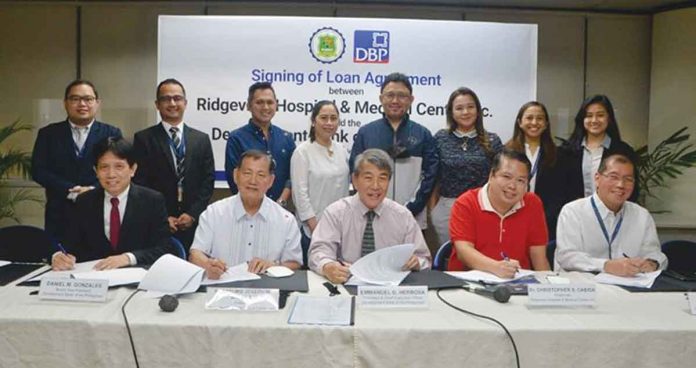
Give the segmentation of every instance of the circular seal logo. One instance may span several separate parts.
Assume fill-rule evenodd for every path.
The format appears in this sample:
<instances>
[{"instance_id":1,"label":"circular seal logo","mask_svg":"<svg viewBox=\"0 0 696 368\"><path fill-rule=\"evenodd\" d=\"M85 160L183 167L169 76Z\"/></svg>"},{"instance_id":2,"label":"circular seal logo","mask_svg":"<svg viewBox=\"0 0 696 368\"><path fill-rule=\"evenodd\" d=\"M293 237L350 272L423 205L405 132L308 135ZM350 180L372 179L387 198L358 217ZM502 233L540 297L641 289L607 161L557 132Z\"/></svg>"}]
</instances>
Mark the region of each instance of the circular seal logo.
<instances>
[{"instance_id":1,"label":"circular seal logo","mask_svg":"<svg viewBox=\"0 0 696 368\"><path fill-rule=\"evenodd\" d=\"M310 38L308 46L311 54L313 58L322 63L329 64L339 60L343 55L345 51L345 40L342 34L336 29L329 27L323 27L314 32Z\"/></svg>"}]
</instances>

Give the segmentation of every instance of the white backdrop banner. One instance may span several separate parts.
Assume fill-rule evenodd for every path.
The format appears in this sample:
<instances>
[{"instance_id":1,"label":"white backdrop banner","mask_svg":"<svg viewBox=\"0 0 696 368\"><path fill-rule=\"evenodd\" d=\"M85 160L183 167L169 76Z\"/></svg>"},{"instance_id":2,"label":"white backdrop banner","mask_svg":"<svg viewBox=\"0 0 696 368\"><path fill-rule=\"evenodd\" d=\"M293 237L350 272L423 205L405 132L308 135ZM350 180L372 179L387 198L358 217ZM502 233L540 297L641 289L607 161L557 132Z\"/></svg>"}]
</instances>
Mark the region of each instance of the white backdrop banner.
<instances>
[{"instance_id":1,"label":"white backdrop banner","mask_svg":"<svg viewBox=\"0 0 696 368\"><path fill-rule=\"evenodd\" d=\"M394 71L410 75L415 99L411 109L411 119L424 125L434 134L446 125L445 107L449 94L458 87L465 86L475 90L482 102L486 129L498 133L504 142L512 136L514 120L520 105L536 98L537 25L450 21L382 19L237 16L159 16L158 79L175 78L183 83L187 92L188 105L185 117L185 123L209 134L213 143L218 186L225 187L223 171L226 139L229 132L247 123L250 116L246 104L248 88L252 83L262 81L272 82L278 99L278 110L273 123L293 133L296 143L308 140L309 116L314 102L325 99L334 100L339 108L340 124L335 140L350 148L359 127L381 117L379 86L384 77Z\"/></svg>"}]
</instances>

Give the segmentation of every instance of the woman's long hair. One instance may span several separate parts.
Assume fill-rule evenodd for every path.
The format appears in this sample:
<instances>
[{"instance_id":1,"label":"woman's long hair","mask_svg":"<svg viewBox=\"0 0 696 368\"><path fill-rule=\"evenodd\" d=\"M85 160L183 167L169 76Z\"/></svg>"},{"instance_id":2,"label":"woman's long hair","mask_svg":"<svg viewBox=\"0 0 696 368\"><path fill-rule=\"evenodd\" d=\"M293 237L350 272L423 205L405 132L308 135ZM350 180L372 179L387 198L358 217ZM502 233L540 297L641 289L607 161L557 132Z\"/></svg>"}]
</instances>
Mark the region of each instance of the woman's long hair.
<instances>
[{"instance_id":1,"label":"woman's long hair","mask_svg":"<svg viewBox=\"0 0 696 368\"><path fill-rule=\"evenodd\" d=\"M575 149L579 149L587 133L584 127L584 119L585 119L588 107L593 104L601 104L607 112L608 116L608 123L606 133L612 140L617 142L621 140L619 129L617 124L612 103L606 95L594 95L584 100L575 118L575 126L573 131L568 140L568 144Z\"/></svg>"},{"instance_id":2,"label":"woman's long hair","mask_svg":"<svg viewBox=\"0 0 696 368\"><path fill-rule=\"evenodd\" d=\"M446 108L446 115L447 125L450 132L454 132L457 128L457 124L453 117L453 101L459 96L470 95L474 101L477 109L477 114L474 126L477 133L477 139L489 160L492 159L495 154L491 146L488 133L483 126L483 119L480 100L474 91L466 87L460 87L450 94Z\"/></svg>"},{"instance_id":3,"label":"woman's long hair","mask_svg":"<svg viewBox=\"0 0 696 368\"><path fill-rule=\"evenodd\" d=\"M546 127L540 138L540 145L543 153L542 164L545 167L550 167L555 165L557 154L557 149L551 136L551 125L548 112L544 104L536 101L530 101L521 106L518 112L515 122L513 136L506 144L507 147L520 152L524 153L525 151L526 136L520 126L525 111L531 107L539 107L543 111L546 123Z\"/></svg>"}]
</instances>

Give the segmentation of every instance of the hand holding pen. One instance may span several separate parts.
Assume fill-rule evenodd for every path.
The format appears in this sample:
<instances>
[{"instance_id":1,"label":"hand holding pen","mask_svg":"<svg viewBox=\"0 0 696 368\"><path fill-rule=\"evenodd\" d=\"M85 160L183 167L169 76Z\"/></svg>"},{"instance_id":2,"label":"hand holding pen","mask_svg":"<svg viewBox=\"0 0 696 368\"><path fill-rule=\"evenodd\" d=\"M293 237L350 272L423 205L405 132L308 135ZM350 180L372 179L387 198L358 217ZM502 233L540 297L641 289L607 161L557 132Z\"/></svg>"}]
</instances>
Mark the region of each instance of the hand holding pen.
<instances>
[{"instance_id":1,"label":"hand holding pen","mask_svg":"<svg viewBox=\"0 0 696 368\"><path fill-rule=\"evenodd\" d=\"M603 270L604 272L615 275L625 277L632 277L641 272L640 268L638 267L633 258L628 257L624 252L622 259L621 257L608 260L604 263Z\"/></svg>"},{"instance_id":2,"label":"hand holding pen","mask_svg":"<svg viewBox=\"0 0 696 368\"><path fill-rule=\"evenodd\" d=\"M496 268L493 273L502 278L513 278L520 267L518 260L510 259L505 252L500 252L502 260L497 262Z\"/></svg>"},{"instance_id":3,"label":"hand holding pen","mask_svg":"<svg viewBox=\"0 0 696 368\"><path fill-rule=\"evenodd\" d=\"M350 277L350 263L348 263L339 258L337 261L327 263L323 266L322 271L325 277L331 282L335 284L341 284L346 282Z\"/></svg>"},{"instance_id":4,"label":"hand holding pen","mask_svg":"<svg viewBox=\"0 0 696 368\"><path fill-rule=\"evenodd\" d=\"M62 271L75 269L74 268L77 259L72 255L68 253L61 243L57 243L56 245L59 251L54 254L52 258L51 264L54 271Z\"/></svg>"},{"instance_id":5,"label":"hand holding pen","mask_svg":"<svg viewBox=\"0 0 696 368\"><path fill-rule=\"evenodd\" d=\"M622 253L623 257L628 260L643 273L651 272L655 271L660 267L658 262L647 258L639 257L629 257L626 253Z\"/></svg>"}]
</instances>

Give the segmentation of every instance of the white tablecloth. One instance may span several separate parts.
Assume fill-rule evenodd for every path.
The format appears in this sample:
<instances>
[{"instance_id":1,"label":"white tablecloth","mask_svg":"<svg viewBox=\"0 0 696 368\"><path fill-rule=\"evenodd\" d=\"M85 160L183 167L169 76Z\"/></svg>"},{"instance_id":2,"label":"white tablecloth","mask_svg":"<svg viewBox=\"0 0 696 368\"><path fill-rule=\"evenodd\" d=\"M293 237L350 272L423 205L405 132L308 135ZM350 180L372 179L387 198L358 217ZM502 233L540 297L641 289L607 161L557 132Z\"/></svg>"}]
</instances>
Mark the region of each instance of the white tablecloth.
<instances>
[{"instance_id":1,"label":"white tablecloth","mask_svg":"<svg viewBox=\"0 0 696 368\"><path fill-rule=\"evenodd\" d=\"M355 327L327 327L288 325L287 318L296 297L291 296L284 311L260 313L209 311L204 309L205 294L183 296L175 313L160 312L156 301L138 293L126 307L141 367L442 367L451 365L477 367L514 367L514 356L510 342L499 326L454 310L445 305L431 291L429 308L424 310L356 310ZM508 304L503 304L460 290L448 290L441 293L449 302L465 309L497 318L508 327L516 341L523 367L692 367L696 359L696 316L691 315L683 293L631 293L613 286L597 285L597 307L574 309L551 308L535 309L526 306L526 296L513 296ZM120 288L109 291L107 303L88 303L43 301L28 293L36 288L8 286L0 288L0 367L135 367L120 307L133 289ZM309 273L310 295L328 295L320 276ZM587 275L571 274L572 278L589 282Z\"/></svg>"}]
</instances>

